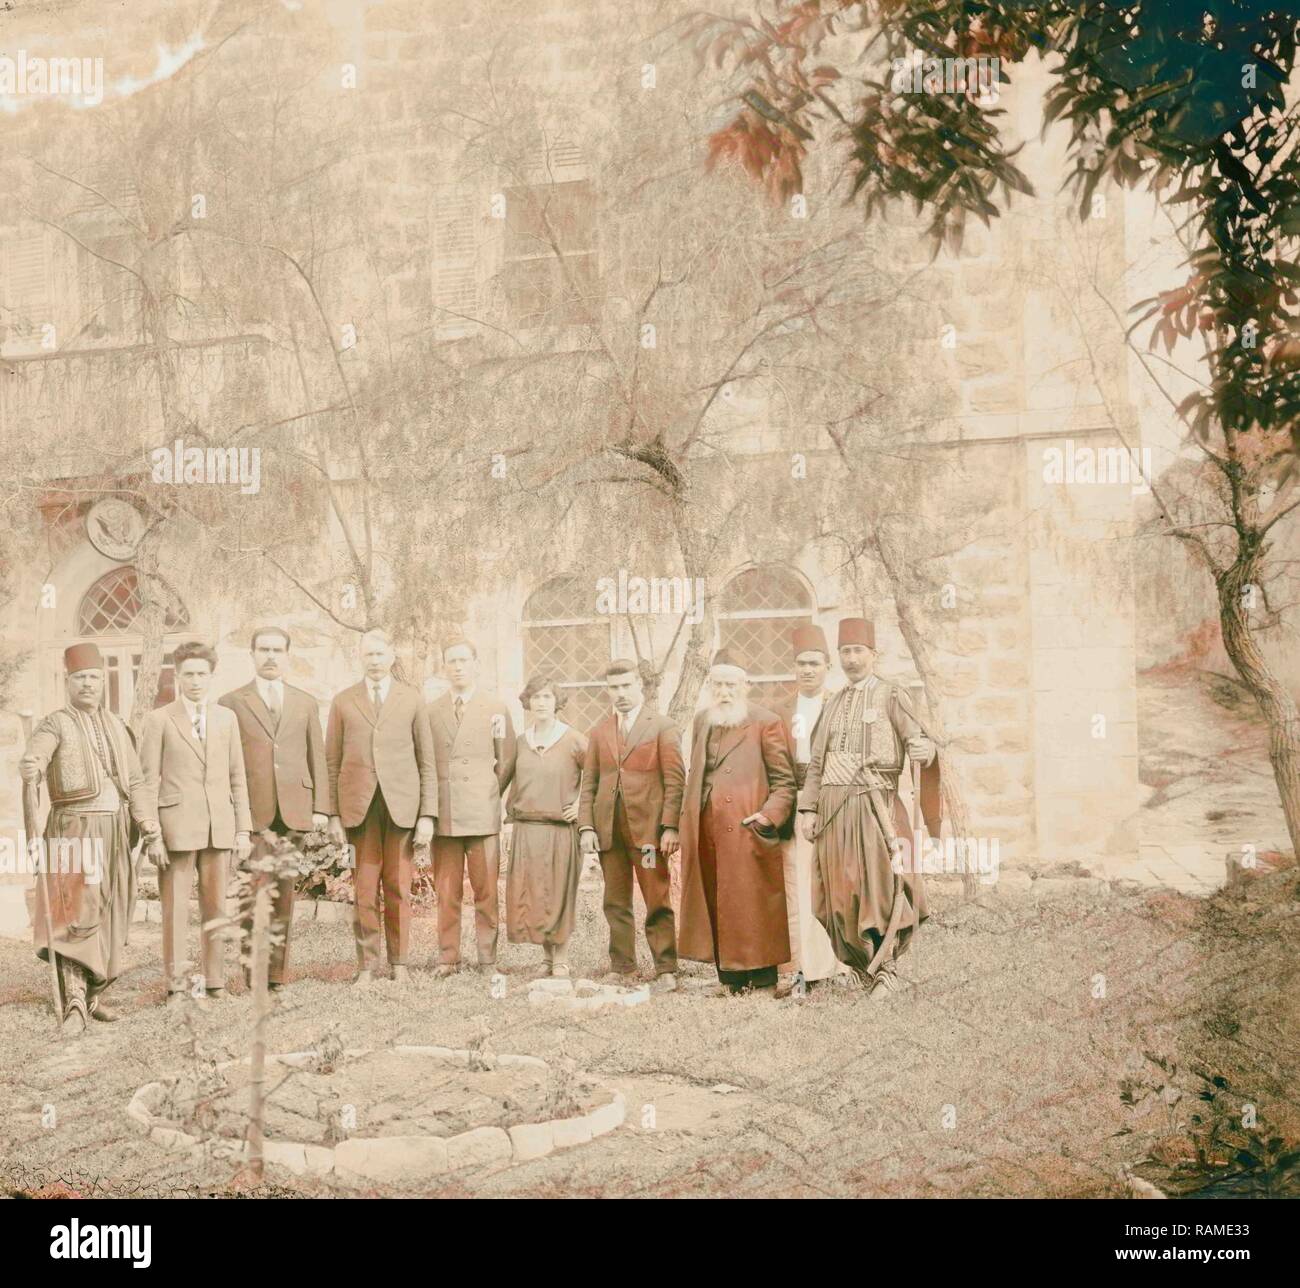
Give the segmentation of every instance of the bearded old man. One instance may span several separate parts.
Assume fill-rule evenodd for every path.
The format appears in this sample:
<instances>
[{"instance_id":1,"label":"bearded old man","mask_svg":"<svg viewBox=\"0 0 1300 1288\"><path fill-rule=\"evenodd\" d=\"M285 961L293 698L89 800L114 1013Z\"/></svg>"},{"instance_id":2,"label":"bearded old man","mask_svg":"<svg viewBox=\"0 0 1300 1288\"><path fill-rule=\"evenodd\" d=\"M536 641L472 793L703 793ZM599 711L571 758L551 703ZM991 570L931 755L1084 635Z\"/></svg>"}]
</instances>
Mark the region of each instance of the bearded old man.
<instances>
[{"instance_id":1,"label":"bearded old man","mask_svg":"<svg viewBox=\"0 0 1300 1288\"><path fill-rule=\"evenodd\" d=\"M770 710L749 703L747 671L724 650L715 655L709 674L711 705L697 715L693 726L690 763L681 818L682 885L679 953L690 959L713 962L719 975L714 995L755 991L775 996L778 966L790 957L782 845L795 805L794 771L790 744L781 719Z\"/></svg>"},{"instance_id":2,"label":"bearded old man","mask_svg":"<svg viewBox=\"0 0 1300 1288\"><path fill-rule=\"evenodd\" d=\"M830 937L836 956L852 969L877 1002L899 988L895 963L928 913L919 865L901 862L899 867L914 870L895 872L893 862L899 830L897 814L898 781L908 757L923 767L935 760L935 749L901 687L875 676L875 636L873 624L862 618L845 618L839 624L838 654L848 684L828 701L820 717L799 802L801 831L814 844L813 895L814 911ZM937 832L937 816L926 820Z\"/></svg>"},{"instance_id":3,"label":"bearded old man","mask_svg":"<svg viewBox=\"0 0 1300 1288\"><path fill-rule=\"evenodd\" d=\"M105 669L102 655L94 644L78 644L64 650L68 704L47 716L35 729L19 765L24 784L47 783L51 806L44 833L44 860L49 866L50 914L66 1035L75 1036L85 1032L87 1018L112 1022L120 1016L103 1001L103 993L119 973L135 900L135 872L131 857L133 822L151 840L158 830L143 808L143 775L128 726L103 705ZM37 956L48 961L44 880L37 880L34 924Z\"/></svg>"}]
</instances>

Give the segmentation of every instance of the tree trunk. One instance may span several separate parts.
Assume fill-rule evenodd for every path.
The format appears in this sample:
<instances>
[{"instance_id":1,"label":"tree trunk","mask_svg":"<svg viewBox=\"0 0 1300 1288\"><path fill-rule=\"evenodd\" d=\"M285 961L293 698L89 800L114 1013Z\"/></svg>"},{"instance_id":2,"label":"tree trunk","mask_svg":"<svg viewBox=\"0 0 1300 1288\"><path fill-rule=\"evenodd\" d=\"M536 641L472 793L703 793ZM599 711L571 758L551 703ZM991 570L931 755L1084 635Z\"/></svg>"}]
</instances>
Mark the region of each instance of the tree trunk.
<instances>
[{"instance_id":1,"label":"tree trunk","mask_svg":"<svg viewBox=\"0 0 1300 1288\"><path fill-rule=\"evenodd\" d=\"M143 635L140 667L135 679L132 706L129 723L138 739L141 734L144 719L156 704L164 652L165 615L162 605L146 595L144 605L136 622ZM142 595L146 579L145 574L139 574Z\"/></svg>"},{"instance_id":2,"label":"tree trunk","mask_svg":"<svg viewBox=\"0 0 1300 1288\"><path fill-rule=\"evenodd\" d=\"M1268 727L1270 744L1269 755L1290 838L1293 853L1300 858L1300 712L1293 697L1269 667L1251 630L1243 593L1247 586L1257 585L1258 556L1248 555L1238 557L1233 565L1218 577L1221 628L1225 649L1238 674L1257 702Z\"/></svg>"},{"instance_id":3,"label":"tree trunk","mask_svg":"<svg viewBox=\"0 0 1300 1288\"><path fill-rule=\"evenodd\" d=\"M928 723L936 745L940 768L941 793L944 812L948 820L952 837L965 841L972 836L960 776L948 752L948 732L943 716L943 700L938 688L928 646L900 570L885 549L877 527L871 538L880 564L889 582L898 618L900 630L924 686L927 699ZM962 871L963 897L972 898L979 892L976 873ZM957 852L966 855L970 848L962 843Z\"/></svg>"},{"instance_id":4,"label":"tree trunk","mask_svg":"<svg viewBox=\"0 0 1300 1288\"><path fill-rule=\"evenodd\" d=\"M715 635L715 617L711 593L705 593L703 603L703 611L689 629L678 680L667 714L684 731L691 725L700 692L708 673ZM677 521L678 544L682 555L684 569L692 586L698 577L703 585L708 585L706 562L701 552L699 538L689 525L682 502L678 504Z\"/></svg>"},{"instance_id":5,"label":"tree trunk","mask_svg":"<svg viewBox=\"0 0 1300 1288\"><path fill-rule=\"evenodd\" d=\"M707 608L700 621L691 625L677 683L667 714L683 730L688 729L693 718L699 695L709 671L709 654L712 647L714 624L712 611Z\"/></svg>"}]
</instances>

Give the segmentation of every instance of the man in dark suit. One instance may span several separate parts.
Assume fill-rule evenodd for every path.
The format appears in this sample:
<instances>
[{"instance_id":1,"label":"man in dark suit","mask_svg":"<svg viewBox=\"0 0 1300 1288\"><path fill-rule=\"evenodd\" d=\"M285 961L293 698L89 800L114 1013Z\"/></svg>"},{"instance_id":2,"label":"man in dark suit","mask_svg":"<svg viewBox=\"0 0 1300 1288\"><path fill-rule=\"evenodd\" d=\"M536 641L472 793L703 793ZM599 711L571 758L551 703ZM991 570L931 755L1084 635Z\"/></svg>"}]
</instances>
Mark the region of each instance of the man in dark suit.
<instances>
[{"instance_id":1,"label":"man in dark suit","mask_svg":"<svg viewBox=\"0 0 1300 1288\"><path fill-rule=\"evenodd\" d=\"M329 783L317 704L308 693L285 682L284 674L291 640L287 630L269 625L253 632L250 649L257 678L248 684L224 695L218 702L235 713L239 725L254 836L251 860L255 862L273 850L278 837L297 847L308 829L323 830L329 822ZM272 946L268 975L270 989L277 991L285 984L294 904L294 877L283 877L276 882L271 922ZM246 941L251 937L254 898L265 874L255 874L245 884L241 929Z\"/></svg>"},{"instance_id":2,"label":"man in dark suit","mask_svg":"<svg viewBox=\"0 0 1300 1288\"><path fill-rule=\"evenodd\" d=\"M641 679L635 663L616 659L606 669L606 684L614 710L592 730L583 773L579 808L580 844L584 854L599 850L605 887L604 910L610 930L611 979L625 981L636 974L633 905L633 873L646 905L645 936L653 958L657 989L668 992L676 988L677 952L674 915L670 900L669 858L678 851L678 827L685 777L679 732L673 722L645 705Z\"/></svg>"},{"instance_id":3,"label":"man in dark suit","mask_svg":"<svg viewBox=\"0 0 1300 1288\"><path fill-rule=\"evenodd\" d=\"M513 777L516 758L516 735L505 703L476 689L477 652L468 640L456 640L446 646L443 657L451 689L428 708L438 765L438 817L433 849L434 879L438 902L439 958L434 977L447 977L459 968L461 944L461 915L466 868L474 895L477 963L480 971L495 971L498 939L501 800Z\"/></svg>"},{"instance_id":4,"label":"man in dark suit","mask_svg":"<svg viewBox=\"0 0 1300 1288\"><path fill-rule=\"evenodd\" d=\"M413 847L429 845L438 811L436 756L423 698L417 690L391 676L395 655L386 632L372 629L362 637L360 649L365 679L334 697L328 719L326 749L331 805L330 828L338 842L348 841L355 849L355 930L359 968L356 984L371 984L379 950L379 892L382 884L385 944L395 983L407 980Z\"/></svg>"}]
</instances>

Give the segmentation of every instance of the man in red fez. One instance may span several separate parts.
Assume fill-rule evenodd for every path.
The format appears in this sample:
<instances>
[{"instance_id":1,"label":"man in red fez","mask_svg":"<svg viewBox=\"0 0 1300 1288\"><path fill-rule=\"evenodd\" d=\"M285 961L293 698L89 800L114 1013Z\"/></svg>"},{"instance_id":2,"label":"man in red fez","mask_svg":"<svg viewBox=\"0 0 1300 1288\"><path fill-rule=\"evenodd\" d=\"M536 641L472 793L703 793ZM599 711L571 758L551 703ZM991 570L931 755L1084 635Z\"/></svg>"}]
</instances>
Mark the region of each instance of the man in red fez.
<instances>
[{"instance_id":1,"label":"man in red fez","mask_svg":"<svg viewBox=\"0 0 1300 1288\"><path fill-rule=\"evenodd\" d=\"M785 730L777 714L747 701L748 678L744 668L726 652L718 652L709 673L710 706L696 716L681 819L682 884L679 953L686 958L714 962L719 978L715 993L776 992L778 966L790 957L781 844L795 803L793 764Z\"/></svg>"},{"instance_id":2,"label":"man in red fez","mask_svg":"<svg viewBox=\"0 0 1300 1288\"><path fill-rule=\"evenodd\" d=\"M103 1001L103 993L119 973L135 900L135 874L130 855L136 828L152 839L156 829L143 810L143 776L128 726L103 705L105 673L102 655L94 644L78 644L64 651L67 704L47 716L34 730L19 764L23 783L47 786L50 806L42 843L30 850L47 867L52 945L57 961L65 1034L76 1037L85 1031L88 1019L113 1022L120 1016ZM46 880L37 878L34 926L37 956L47 961L51 946L46 937Z\"/></svg>"},{"instance_id":3,"label":"man in red fez","mask_svg":"<svg viewBox=\"0 0 1300 1288\"><path fill-rule=\"evenodd\" d=\"M812 895L813 846L801 833L795 832L784 846L783 861L793 976L779 987L782 992L808 988L837 976L848 976L848 968L838 960L827 933L814 914ZM823 710L832 693L826 684L830 666L829 646L820 625L811 624L795 627L791 640L797 691L775 709L785 727L793 752L796 789L803 789L813 742Z\"/></svg>"},{"instance_id":4,"label":"man in red fez","mask_svg":"<svg viewBox=\"0 0 1300 1288\"><path fill-rule=\"evenodd\" d=\"M813 900L816 916L827 931L837 958L850 967L877 1002L899 988L895 960L906 948L915 929L928 916L919 866L904 861L895 872L898 781L909 758L924 767L935 759L935 746L917 719L904 689L873 674L876 658L874 624L860 617L841 620L838 637L839 660L848 684L826 703L812 741L806 776L798 804L802 834L814 845ZM938 817L926 820L937 832Z\"/></svg>"}]
</instances>

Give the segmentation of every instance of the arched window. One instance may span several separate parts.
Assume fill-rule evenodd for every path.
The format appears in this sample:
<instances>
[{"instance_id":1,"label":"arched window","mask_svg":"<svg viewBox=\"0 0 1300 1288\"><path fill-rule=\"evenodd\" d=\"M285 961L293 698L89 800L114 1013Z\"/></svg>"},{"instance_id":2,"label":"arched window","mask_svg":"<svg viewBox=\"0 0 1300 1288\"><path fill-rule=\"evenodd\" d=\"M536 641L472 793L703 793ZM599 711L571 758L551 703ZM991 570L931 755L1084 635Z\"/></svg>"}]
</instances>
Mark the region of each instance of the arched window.
<instances>
[{"instance_id":1,"label":"arched window","mask_svg":"<svg viewBox=\"0 0 1300 1288\"><path fill-rule=\"evenodd\" d=\"M795 688L791 634L796 626L812 623L814 606L811 595L800 575L780 565L762 565L739 572L726 583L720 597L718 614L720 647L729 650L747 667L752 684L752 695L759 703L770 707L790 696Z\"/></svg>"},{"instance_id":2,"label":"arched window","mask_svg":"<svg viewBox=\"0 0 1300 1288\"><path fill-rule=\"evenodd\" d=\"M84 636L131 633L143 606L140 594L136 569L130 566L123 566L112 570L100 577L88 590L82 600L78 615L77 634ZM182 604L172 596L174 606L169 605L165 618L165 631L183 630L189 623L188 614Z\"/></svg>"},{"instance_id":3,"label":"arched window","mask_svg":"<svg viewBox=\"0 0 1300 1288\"><path fill-rule=\"evenodd\" d=\"M525 679L541 671L555 676L568 698L561 719L586 734L610 709L605 692L604 670L611 657L611 619L595 614L595 592L591 580L574 576L554 579L535 590L525 604L522 626Z\"/></svg>"}]
</instances>

